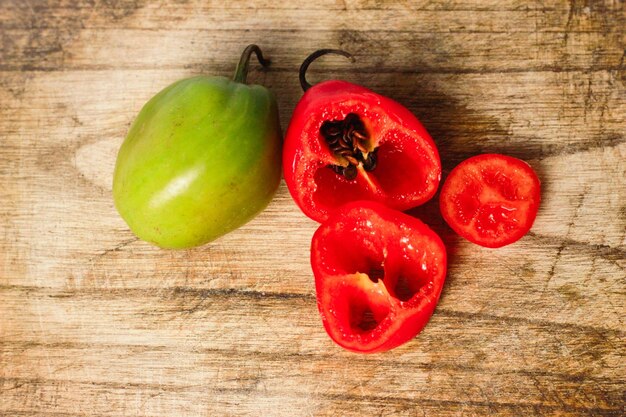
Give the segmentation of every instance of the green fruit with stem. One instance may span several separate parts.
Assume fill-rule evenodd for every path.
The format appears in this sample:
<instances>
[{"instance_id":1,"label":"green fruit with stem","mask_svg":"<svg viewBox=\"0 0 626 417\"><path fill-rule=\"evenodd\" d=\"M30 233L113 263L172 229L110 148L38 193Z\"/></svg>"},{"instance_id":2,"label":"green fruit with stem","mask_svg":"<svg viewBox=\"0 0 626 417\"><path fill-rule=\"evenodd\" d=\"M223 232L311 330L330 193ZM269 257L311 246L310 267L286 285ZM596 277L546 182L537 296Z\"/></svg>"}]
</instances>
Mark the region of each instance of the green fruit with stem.
<instances>
[{"instance_id":1,"label":"green fruit with stem","mask_svg":"<svg viewBox=\"0 0 626 417\"><path fill-rule=\"evenodd\" d=\"M139 238L165 248L189 248L207 243L243 225L263 210L272 199L280 180L282 138L276 101L271 92L263 86L245 84L251 55L255 53L260 63L265 67L269 64L257 45L250 45L243 52L233 80L217 76L199 76L178 81L165 88L146 103L135 120L118 154L113 181L113 195L116 208L132 230Z\"/></svg>"}]
</instances>

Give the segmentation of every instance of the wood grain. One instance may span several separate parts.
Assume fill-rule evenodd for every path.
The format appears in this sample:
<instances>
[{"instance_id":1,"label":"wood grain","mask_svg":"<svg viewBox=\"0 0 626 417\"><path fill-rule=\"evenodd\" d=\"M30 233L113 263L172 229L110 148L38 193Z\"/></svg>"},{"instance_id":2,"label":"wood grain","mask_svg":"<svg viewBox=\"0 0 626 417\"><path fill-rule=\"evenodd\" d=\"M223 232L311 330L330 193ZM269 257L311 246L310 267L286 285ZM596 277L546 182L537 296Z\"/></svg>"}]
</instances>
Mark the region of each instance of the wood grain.
<instances>
[{"instance_id":1,"label":"wood grain","mask_svg":"<svg viewBox=\"0 0 626 417\"><path fill-rule=\"evenodd\" d=\"M623 1L541 0L431 1L322 0L317 2L140 0L18 1L0 0L0 144L0 415L15 416L215 416L219 415L336 416L389 415L406 416L622 416L626 405L626 270L626 12ZM436 200L412 211L440 232L450 251L449 272L442 299L429 325L415 340L391 352L366 357L342 351L327 338L317 314L308 250L316 224L298 212L283 183L270 207L246 226L204 247L183 251L162 251L136 239L116 213L111 198L111 179L116 153L131 122L145 101L172 81L198 73L230 75L244 45L257 42L274 61L269 71L253 70L249 79L272 88L277 97L284 129L301 94L296 74L301 59L318 47L342 47L357 56L354 65L334 56L317 61L310 71L311 81L338 77L359 83L402 102L421 119L439 146L446 173L461 160L480 152L502 152L528 160L542 180L542 207L532 232L515 244L495 251L477 247L455 236L440 219Z\"/></svg>"}]
</instances>

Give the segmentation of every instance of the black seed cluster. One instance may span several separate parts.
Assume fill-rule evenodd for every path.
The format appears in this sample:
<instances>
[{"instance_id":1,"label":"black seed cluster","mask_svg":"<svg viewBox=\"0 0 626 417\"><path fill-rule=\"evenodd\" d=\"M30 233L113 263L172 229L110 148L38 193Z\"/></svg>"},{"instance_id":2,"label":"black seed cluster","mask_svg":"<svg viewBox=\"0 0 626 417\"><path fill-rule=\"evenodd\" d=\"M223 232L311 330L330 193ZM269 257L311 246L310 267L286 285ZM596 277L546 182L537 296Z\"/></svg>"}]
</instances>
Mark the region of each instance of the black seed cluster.
<instances>
[{"instance_id":1,"label":"black seed cluster","mask_svg":"<svg viewBox=\"0 0 626 417\"><path fill-rule=\"evenodd\" d=\"M320 128L320 132L334 155L345 158L349 163L348 166L334 165L329 165L329 167L339 174L344 176L349 180L356 178L357 172L357 167L360 163L367 172L371 171L375 169L376 165L376 150L368 152L367 148L368 134L362 121L355 113L349 113L344 120L325 121Z\"/></svg>"}]
</instances>

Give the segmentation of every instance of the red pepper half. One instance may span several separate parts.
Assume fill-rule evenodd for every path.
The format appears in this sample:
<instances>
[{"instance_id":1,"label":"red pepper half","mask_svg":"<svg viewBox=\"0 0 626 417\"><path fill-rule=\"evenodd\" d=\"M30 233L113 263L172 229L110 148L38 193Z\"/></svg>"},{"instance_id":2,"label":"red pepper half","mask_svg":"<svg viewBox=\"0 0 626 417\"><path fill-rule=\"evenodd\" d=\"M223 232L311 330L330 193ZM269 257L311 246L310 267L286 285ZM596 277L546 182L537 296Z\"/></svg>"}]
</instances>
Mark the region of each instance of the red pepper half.
<instances>
[{"instance_id":1,"label":"red pepper half","mask_svg":"<svg viewBox=\"0 0 626 417\"><path fill-rule=\"evenodd\" d=\"M346 52L335 50L320 50L308 57L300 68L300 80L305 93L295 109L285 137L283 156L283 166L286 183L294 200L305 214L316 221L324 221L334 209L349 201L362 200L377 201L395 209L404 210L423 204L435 194L441 178L441 165L436 145L417 118L407 109L398 103L363 87L345 81L331 80L312 86L305 79L306 70L311 62L318 57L327 53L336 53L350 57Z\"/></svg>"},{"instance_id":2,"label":"red pepper half","mask_svg":"<svg viewBox=\"0 0 626 417\"><path fill-rule=\"evenodd\" d=\"M440 196L440 207L442 215L450 227L460 235L472 242L485 247L497 248L517 241L530 230L536 217L540 201L540 181L531 167L525 161L499 154L483 154L465 160L451 171L442 188Z\"/></svg>"},{"instance_id":3,"label":"red pepper half","mask_svg":"<svg viewBox=\"0 0 626 417\"><path fill-rule=\"evenodd\" d=\"M418 219L371 201L358 201L346 204L335 211L318 229L312 238L311 261L315 279L318 308L326 331L335 342L346 349L357 352L370 353L385 351L407 342L419 333L431 317L439 298L445 279L447 262L445 247L438 235Z\"/></svg>"}]
</instances>

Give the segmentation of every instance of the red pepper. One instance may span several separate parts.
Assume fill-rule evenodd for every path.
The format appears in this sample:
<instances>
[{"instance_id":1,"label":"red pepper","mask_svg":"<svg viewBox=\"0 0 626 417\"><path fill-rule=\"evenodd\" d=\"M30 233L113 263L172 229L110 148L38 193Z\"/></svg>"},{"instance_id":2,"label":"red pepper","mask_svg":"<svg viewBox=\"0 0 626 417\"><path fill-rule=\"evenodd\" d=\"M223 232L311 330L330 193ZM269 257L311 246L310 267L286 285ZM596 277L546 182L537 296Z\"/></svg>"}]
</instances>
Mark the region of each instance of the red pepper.
<instances>
[{"instance_id":1,"label":"red pepper","mask_svg":"<svg viewBox=\"0 0 626 417\"><path fill-rule=\"evenodd\" d=\"M540 201L540 181L531 167L524 161L508 156L496 154L483 154L465 160L451 171L442 188L440 196L440 206L441 212L448 225L460 235L472 242L482 246L496 248L515 242L529 231L536 217Z\"/></svg>"},{"instance_id":2,"label":"red pepper","mask_svg":"<svg viewBox=\"0 0 626 417\"><path fill-rule=\"evenodd\" d=\"M441 177L441 164L436 146L424 127L412 113L400 104L363 87L348 82L335 80L323 82L312 87L306 80L305 75L307 67L314 59L327 53L336 53L350 57L346 52L335 50L320 50L308 57L300 68L300 81L305 93L296 107L286 134L283 155L283 166L286 183L294 200L305 214L316 221L324 221L334 209L349 201L362 200L377 201L395 209L404 210L423 204L435 194Z\"/></svg>"},{"instance_id":3,"label":"red pepper","mask_svg":"<svg viewBox=\"0 0 626 417\"><path fill-rule=\"evenodd\" d=\"M357 352L370 353L388 350L407 342L419 333L431 317L440 296L446 275L446 249L439 236L418 219L374 202L358 201L346 204L333 212L327 221L320 226L312 238L311 261L315 278L318 307L326 331L335 342L346 349Z\"/></svg>"}]
</instances>

